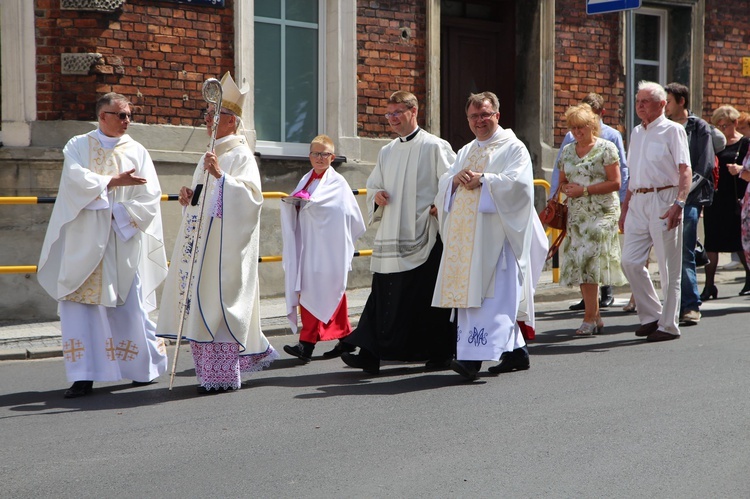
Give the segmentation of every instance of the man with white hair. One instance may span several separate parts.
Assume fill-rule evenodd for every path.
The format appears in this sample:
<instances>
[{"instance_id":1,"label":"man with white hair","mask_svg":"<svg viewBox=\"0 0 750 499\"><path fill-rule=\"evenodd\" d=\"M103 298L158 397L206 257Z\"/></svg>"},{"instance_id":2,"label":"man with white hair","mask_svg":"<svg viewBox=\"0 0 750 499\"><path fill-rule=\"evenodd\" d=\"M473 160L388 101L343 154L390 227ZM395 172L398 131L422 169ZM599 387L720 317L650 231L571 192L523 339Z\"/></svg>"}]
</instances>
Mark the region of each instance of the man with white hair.
<instances>
[{"instance_id":1,"label":"man with white hair","mask_svg":"<svg viewBox=\"0 0 750 499\"><path fill-rule=\"evenodd\" d=\"M629 189L621 209L620 229L624 231L622 262L623 271L630 282L641 326L635 332L636 336L645 337L649 342L679 339L678 315L681 289L682 235L682 217L692 178L690 154L685 127L666 118L664 111L667 101L666 91L658 83L642 81L639 85L636 100L636 113L643 122L633 129L628 155L630 174ZM657 259L664 298L663 306L658 297L647 269L648 256L652 245Z\"/></svg>"},{"instance_id":2,"label":"man with white hair","mask_svg":"<svg viewBox=\"0 0 750 499\"><path fill-rule=\"evenodd\" d=\"M259 171L246 138L237 132L241 122L246 89L239 90L228 71L221 80L223 95L214 151L207 151L196 167L190 187L181 187L179 201L184 208L183 219L178 233L164 290L157 331L159 336L176 338L182 319L183 337L190 340L200 395L239 389L241 385L241 373L259 371L279 356L261 331L258 273L259 235L260 214L263 200ZM215 109L209 105L205 118L210 132L213 124ZM205 192L201 196L198 188L201 184Z\"/></svg>"}]
</instances>

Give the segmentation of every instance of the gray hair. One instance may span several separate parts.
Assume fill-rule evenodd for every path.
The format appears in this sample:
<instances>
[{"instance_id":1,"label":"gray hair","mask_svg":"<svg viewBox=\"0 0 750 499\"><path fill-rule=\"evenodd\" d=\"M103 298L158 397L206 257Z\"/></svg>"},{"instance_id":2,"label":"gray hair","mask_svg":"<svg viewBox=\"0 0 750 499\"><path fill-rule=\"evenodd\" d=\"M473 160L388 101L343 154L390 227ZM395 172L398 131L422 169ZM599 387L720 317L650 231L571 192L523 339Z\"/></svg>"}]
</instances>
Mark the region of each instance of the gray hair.
<instances>
[{"instance_id":1,"label":"gray hair","mask_svg":"<svg viewBox=\"0 0 750 499\"><path fill-rule=\"evenodd\" d=\"M497 96L492 92L487 91L480 93L471 93L469 97L465 107L466 112L472 105L476 107L481 107L485 101L489 101L490 105L494 112L499 112L499 101Z\"/></svg>"},{"instance_id":2,"label":"gray hair","mask_svg":"<svg viewBox=\"0 0 750 499\"><path fill-rule=\"evenodd\" d=\"M645 91L650 94L655 101L667 101L667 94L664 88L659 84L654 82L648 81L640 81L638 84L638 91Z\"/></svg>"}]
</instances>

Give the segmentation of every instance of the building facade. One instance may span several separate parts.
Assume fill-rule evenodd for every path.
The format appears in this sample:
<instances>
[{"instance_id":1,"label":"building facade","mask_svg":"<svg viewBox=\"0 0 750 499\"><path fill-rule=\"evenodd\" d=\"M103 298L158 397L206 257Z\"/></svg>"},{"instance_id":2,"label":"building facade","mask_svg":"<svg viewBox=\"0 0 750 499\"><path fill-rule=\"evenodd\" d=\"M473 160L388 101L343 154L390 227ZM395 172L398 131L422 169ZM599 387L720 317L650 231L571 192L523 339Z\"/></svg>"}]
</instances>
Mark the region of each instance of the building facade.
<instances>
[{"instance_id":1,"label":"building facade","mask_svg":"<svg viewBox=\"0 0 750 499\"><path fill-rule=\"evenodd\" d=\"M646 78L665 84L675 80L690 86L692 111L706 118L722 103L749 111L748 81L750 72L750 0L734 2L730 8L718 0L645 0L637 11L587 15L582 0L0 0L0 104L2 111L0 162L0 196L47 196L55 193L62 163L61 148L71 136L93 129L95 96L112 90L127 95L135 105L131 134L151 151L165 192L177 192L208 144L200 113L206 107L200 92L203 80L231 71L236 80L250 88L243 125L259 157L265 191L289 191L307 168L307 143L318 132L332 136L346 163L339 168L354 188L362 187L380 148L392 137L384 116L388 94L402 88L415 92L420 102L419 121L424 128L449 140L456 150L471 139L463 108L469 92L492 90L501 98L501 125L512 127L531 152L536 178L548 177L557 148L566 131L562 122L563 111L592 90L604 95L607 105L606 121L627 134L635 122L632 110L636 81ZM0 266L35 264L50 207L4 206L0 213L0 227L15 237L3 239ZM52 307L35 305L43 299L31 275L3 275L11 292L0 315L48 316ZM261 268L261 285L267 295L281 293L281 266L276 264ZM263 230L277 235L278 209L270 199L264 208ZM170 251L179 213L175 206L165 207L165 229ZM354 286L370 284L366 259L355 259ZM262 254L280 254L280 240L263 238Z\"/></svg>"}]
</instances>

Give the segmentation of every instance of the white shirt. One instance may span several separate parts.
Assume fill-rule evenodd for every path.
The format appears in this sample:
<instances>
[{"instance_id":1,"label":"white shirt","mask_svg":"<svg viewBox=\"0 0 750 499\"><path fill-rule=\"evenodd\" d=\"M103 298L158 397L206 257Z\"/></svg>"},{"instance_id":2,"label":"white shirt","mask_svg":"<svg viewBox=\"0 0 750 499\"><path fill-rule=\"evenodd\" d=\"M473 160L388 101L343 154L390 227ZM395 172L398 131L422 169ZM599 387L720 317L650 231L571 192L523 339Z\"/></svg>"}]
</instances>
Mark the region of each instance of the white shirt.
<instances>
[{"instance_id":1,"label":"white shirt","mask_svg":"<svg viewBox=\"0 0 750 499\"><path fill-rule=\"evenodd\" d=\"M628 164L630 171L630 179L629 188L632 192L637 189L671 186L677 186L679 182L679 164L691 166L688 142L684 127L680 124L672 121L662 115L646 127L639 125L634 128L628 152Z\"/></svg>"}]
</instances>

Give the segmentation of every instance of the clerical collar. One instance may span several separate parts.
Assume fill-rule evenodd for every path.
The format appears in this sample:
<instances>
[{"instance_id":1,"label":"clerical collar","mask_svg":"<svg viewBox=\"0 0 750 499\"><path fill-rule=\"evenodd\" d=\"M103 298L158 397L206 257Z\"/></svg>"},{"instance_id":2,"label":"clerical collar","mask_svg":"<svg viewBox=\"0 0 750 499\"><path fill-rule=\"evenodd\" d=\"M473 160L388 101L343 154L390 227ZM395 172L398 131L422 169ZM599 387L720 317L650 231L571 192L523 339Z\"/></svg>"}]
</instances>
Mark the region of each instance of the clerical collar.
<instances>
[{"instance_id":1,"label":"clerical collar","mask_svg":"<svg viewBox=\"0 0 750 499\"><path fill-rule=\"evenodd\" d=\"M405 137L399 137L400 142L407 142L412 140L417 134L420 130L419 126L414 131Z\"/></svg>"},{"instance_id":2,"label":"clerical collar","mask_svg":"<svg viewBox=\"0 0 750 499\"><path fill-rule=\"evenodd\" d=\"M482 141L481 141L477 139L477 142L479 146L483 147L497 139L499 136L501 132L502 134L503 128L499 126L498 126L497 130L494 133L489 139Z\"/></svg>"},{"instance_id":3,"label":"clerical collar","mask_svg":"<svg viewBox=\"0 0 750 499\"><path fill-rule=\"evenodd\" d=\"M97 135L99 141L105 149L112 149L118 144L122 137L111 137L104 135L98 127L97 129Z\"/></svg>"}]
</instances>

